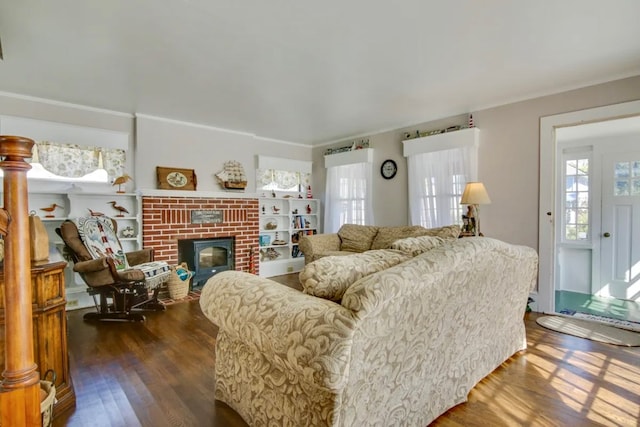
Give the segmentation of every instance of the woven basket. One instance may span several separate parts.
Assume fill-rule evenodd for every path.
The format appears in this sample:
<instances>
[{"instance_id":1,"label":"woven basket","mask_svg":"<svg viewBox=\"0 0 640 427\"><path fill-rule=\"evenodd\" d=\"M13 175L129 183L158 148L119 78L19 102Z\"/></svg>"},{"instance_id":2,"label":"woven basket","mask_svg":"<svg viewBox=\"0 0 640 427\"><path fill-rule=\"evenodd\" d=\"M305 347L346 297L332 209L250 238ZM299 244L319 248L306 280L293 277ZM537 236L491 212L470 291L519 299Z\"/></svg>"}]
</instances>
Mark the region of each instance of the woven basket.
<instances>
[{"instance_id":1,"label":"woven basket","mask_svg":"<svg viewBox=\"0 0 640 427\"><path fill-rule=\"evenodd\" d=\"M170 297L175 300L184 298L188 295L190 279L192 278L194 272L190 272L186 263L182 262L179 266L172 266L169 281L168 279L167 285ZM180 279L176 271L176 267L181 267L190 273L185 280Z\"/></svg>"},{"instance_id":2,"label":"woven basket","mask_svg":"<svg viewBox=\"0 0 640 427\"><path fill-rule=\"evenodd\" d=\"M45 380L40 380L41 396L41 411L42 427L51 427L53 420L53 406L56 401L55 397L56 393L55 383L56 379L56 375L52 370L48 370L45 374ZM52 373L52 380L47 382L46 378Z\"/></svg>"}]
</instances>

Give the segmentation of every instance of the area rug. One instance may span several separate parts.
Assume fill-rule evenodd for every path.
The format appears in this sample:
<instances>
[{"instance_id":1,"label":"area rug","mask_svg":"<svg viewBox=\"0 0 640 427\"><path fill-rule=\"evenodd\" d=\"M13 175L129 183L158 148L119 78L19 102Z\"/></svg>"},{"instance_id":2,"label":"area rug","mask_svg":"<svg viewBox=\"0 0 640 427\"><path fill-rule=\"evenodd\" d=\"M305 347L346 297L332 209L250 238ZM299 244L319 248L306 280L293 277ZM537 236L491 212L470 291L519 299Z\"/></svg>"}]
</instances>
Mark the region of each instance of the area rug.
<instances>
[{"instance_id":1,"label":"area rug","mask_svg":"<svg viewBox=\"0 0 640 427\"><path fill-rule=\"evenodd\" d=\"M640 346L640 333L625 330L594 321L580 319L562 316L541 316L536 319L536 322L543 327L559 332L595 341L617 345L633 347Z\"/></svg>"},{"instance_id":2,"label":"area rug","mask_svg":"<svg viewBox=\"0 0 640 427\"><path fill-rule=\"evenodd\" d=\"M636 332L640 332L640 323L632 321L622 320L588 313L578 312L574 310L564 309L559 311L560 314L570 316L575 318L584 320L588 320L605 324L611 326Z\"/></svg>"}]
</instances>

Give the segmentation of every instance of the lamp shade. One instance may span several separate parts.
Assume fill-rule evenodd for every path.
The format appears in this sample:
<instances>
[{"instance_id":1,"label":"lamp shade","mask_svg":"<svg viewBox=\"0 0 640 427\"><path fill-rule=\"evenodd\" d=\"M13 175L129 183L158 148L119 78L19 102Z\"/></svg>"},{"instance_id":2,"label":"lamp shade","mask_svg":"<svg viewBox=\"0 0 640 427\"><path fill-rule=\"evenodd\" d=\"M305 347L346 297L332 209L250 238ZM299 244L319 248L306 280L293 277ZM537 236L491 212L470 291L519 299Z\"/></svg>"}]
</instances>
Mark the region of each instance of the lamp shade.
<instances>
[{"instance_id":1,"label":"lamp shade","mask_svg":"<svg viewBox=\"0 0 640 427\"><path fill-rule=\"evenodd\" d=\"M484 186L481 182L468 182L465 187L464 191L461 198L461 204L472 205L479 205L490 204L491 201L486 190Z\"/></svg>"}]
</instances>

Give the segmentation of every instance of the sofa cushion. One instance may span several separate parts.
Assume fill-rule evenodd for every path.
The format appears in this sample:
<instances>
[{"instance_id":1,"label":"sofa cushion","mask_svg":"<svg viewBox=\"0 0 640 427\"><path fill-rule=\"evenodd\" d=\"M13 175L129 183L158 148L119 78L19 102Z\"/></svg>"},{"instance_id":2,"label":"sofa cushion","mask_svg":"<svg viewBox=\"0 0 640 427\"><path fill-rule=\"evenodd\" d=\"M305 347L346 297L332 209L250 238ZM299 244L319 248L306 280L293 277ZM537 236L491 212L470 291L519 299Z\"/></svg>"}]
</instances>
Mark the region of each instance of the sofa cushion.
<instances>
[{"instance_id":1,"label":"sofa cushion","mask_svg":"<svg viewBox=\"0 0 640 427\"><path fill-rule=\"evenodd\" d=\"M341 245L340 249L343 251L362 252L369 250L378 230L378 227L373 226L350 224L343 224L337 233L341 240Z\"/></svg>"},{"instance_id":2,"label":"sofa cushion","mask_svg":"<svg viewBox=\"0 0 640 427\"><path fill-rule=\"evenodd\" d=\"M299 276L303 288L303 292L314 296L335 301L340 301L344 293L351 285L361 278L401 263L411 258L409 253L391 249L382 249L380 250L371 250L361 253L355 253L349 256L330 256L319 259L305 266Z\"/></svg>"},{"instance_id":3,"label":"sofa cushion","mask_svg":"<svg viewBox=\"0 0 640 427\"><path fill-rule=\"evenodd\" d=\"M421 226L390 226L388 227L379 227L378 231L371 245L371 249L388 249L393 242L399 239L424 235L427 229Z\"/></svg>"},{"instance_id":4,"label":"sofa cushion","mask_svg":"<svg viewBox=\"0 0 640 427\"><path fill-rule=\"evenodd\" d=\"M426 229L426 233L424 235L441 237L444 239L456 239L459 237L461 230L461 226L456 224L457 225L452 225L435 228Z\"/></svg>"},{"instance_id":5,"label":"sofa cushion","mask_svg":"<svg viewBox=\"0 0 640 427\"><path fill-rule=\"evenodd\" d=\"M412 256L416 256L434 248L445 242L443 238L435 236L420 236L418 237L410 237L397 240L391 244L391 249L396 249L411 254Z\"/></svg>"}]
</instances>

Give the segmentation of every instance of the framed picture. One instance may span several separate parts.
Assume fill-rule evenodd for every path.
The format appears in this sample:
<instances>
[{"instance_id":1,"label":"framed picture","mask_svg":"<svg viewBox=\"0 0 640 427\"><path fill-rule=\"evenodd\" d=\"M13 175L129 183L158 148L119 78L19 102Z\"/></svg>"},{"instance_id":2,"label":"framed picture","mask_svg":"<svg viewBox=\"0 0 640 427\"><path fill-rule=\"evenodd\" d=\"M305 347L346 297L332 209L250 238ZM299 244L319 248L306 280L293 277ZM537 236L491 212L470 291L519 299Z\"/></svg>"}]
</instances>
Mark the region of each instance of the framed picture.
<instances>
[{"instance_id":1,"label":"framed picture","mask_svg":"<svg viewBox=\"0 0 640 427\"><path fill-rule=\"evenodd\" d=\"M187 169L167 167L163 167L157 166L157 175L158 187L159 189L178 190L196 190L197 185L197 181L194 169Z\"/></svg>"}]
</instances>

